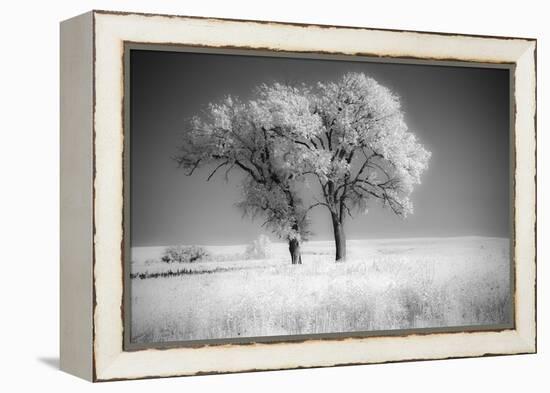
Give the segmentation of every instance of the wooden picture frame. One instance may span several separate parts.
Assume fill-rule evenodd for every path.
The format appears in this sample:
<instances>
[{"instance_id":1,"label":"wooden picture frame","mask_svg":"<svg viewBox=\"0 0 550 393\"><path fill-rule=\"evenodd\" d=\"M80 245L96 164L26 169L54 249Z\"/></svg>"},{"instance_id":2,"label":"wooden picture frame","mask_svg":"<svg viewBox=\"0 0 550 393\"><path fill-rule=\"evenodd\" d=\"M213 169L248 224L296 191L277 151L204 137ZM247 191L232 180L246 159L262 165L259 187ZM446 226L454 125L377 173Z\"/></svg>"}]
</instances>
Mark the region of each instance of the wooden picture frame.
<instances>
[{"instance_id":1,"label":"wooden picture frame","mask_svg":"<svg viewBox=\"0 0 550 393\"><path fill-rule=\"evenodd\" d=\"M99 11L92 11L61 23L61 206L60 337L61 369L90 381L100 381L346 365L530 353L536 353L536 40L531 39L313 25ZM511 247L513 294L513 325L496 329L423 330L385 334L342 334L328 337L308 336L292 339L207 342L142 347L129 345L125 315L129 312L125 295L128 272L127 213L128 184L125 171L128 164L126 95L127 49L141 46L203 50L287 54L305 57L368 58L379 61L443 65L465 64L509 69L511 77L511 120L512 232Z\"/></svg>"}]
</instances>

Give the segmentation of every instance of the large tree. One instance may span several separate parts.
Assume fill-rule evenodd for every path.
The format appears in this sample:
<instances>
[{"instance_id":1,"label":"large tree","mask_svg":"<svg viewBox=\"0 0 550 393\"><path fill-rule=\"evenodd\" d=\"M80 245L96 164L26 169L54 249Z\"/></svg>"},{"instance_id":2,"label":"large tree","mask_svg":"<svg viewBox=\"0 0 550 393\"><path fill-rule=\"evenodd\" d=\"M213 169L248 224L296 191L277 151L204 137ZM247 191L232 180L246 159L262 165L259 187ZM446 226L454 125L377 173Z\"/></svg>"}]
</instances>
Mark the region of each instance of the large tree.
<instances>
[{"instance_id":1,"label":"large tree","mask_svg":"<svg viewBox=\"0 0 550 393\"><path fill-rule=\"evenodd\" d=\"M190 128L185 131L177 160L181 167L187 169L187 174L191 176L198 167L205 165L213 165L213 169L208 176L208 181L220 170L225 171L226 179L235 168L245 174L242 186L243 198L238 204L245 213L254 217L261 216L265 217L264 225L270 229L278 236L288 242L292 264L302 263L300 248L301 241L306 239L308 232L307 211L298 193L298 183L302 181L303 164L299 145L286 138L282 138L272 130L292 124L303 127L304 123L317 121L316 117L308 113L309 102L303 96L280 103L267 86L262 86L257 89L254 99L243 102L229 96L219 103L209 105L205 117L193 117Z\"/></svg>"},{"instance_id":2,"label":"large tree","mask_svg":"<svg viewBox=\"0 0 550 393\"><path fill-rule=\"evenodd\" d=\"M413 212L411 196L415 185L420 183L422 173L426 170L431 153L420 144L413 133L408 130L398 96L372 78L360 73L347 73L339 81L320 83L314 88L273 85L271 95L280 97L280 101L295 101L297 97L307 97L308 107L303 113L304 118L316 117L317 121L307 120L311 124L319 124L316 128L300 128L301 118L292 119L293 123L272 130L281 137L289 139L302 149L302 173L312 176L319 182L321 198L312 206L325 206L331 215L336 251L335 259L340 262L346 258L345 216L351 216L354 210L366 213L371 200L379 200L395 214L404 217Z\"/></svg>"},{"instance_id":3,"label":"large tree","mask_svg":"<svg viewBox=\"0 0 550 393\"><path fill-rule=\"evenodd\" d=\"M243 103L229 97L221 103L209 105L207 119L194 118L191 129L185 133L179 163L191 173L199 166L206 163L216 163L209 179L221 168L225 168L227 174L237 167L246 174L243 190L243 199L239 204L247 214L264 216L266 225L288 242L293 263L300 263L300 241L305 239L308 224L307 215L312 208L323 206L330 212L336 248L335 261L343 261L346 256L345 217L356 211L366 213L371 201L379 201L397 215L404 217L413 212L411 195L427 167L431 153L420 144L405 122L399 98L387 88L361 73L348 73L336 82L319 83L313 87L276 84L259 86L253 99ZM298 184L311 177L319 184L319 196L306 206L298 194Z\"/></svg>"}]
</instances>

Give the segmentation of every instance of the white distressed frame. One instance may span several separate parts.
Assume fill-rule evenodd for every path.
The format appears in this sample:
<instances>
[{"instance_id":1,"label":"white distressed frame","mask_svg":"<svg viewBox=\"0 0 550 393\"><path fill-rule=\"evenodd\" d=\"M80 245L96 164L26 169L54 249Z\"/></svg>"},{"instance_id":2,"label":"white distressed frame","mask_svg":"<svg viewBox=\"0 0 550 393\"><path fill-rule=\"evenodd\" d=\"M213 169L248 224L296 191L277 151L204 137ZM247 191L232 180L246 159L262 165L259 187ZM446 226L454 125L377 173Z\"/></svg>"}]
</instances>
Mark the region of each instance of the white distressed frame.
<instances>
[{"instance_id":1,"label":"white distressed frame","mask_svg":"<svg viewBox=\"0 0 550 393\"><path fill-rule=\"evenodd\" d=\"M104 380L279 369L396 361L536 352L536 252L535 242L536 220L536 40L516 39L363 29L340 27L308 26L274 23L102 12L93 12L94 80L94 204L93 216L95 229L94 242L93 288L95 305L93 312L93 380ZM311 340L301 343L279 343L244 345L233 344L195 348L150 349L127 352L123 351L123 323L121 309L123 294L122 245L123 235L123 64L124 42L189 45L216 47L254 48L294 52L310 52L470 61L489 63L515 63L515 206L515 329L500 331L445 333L391 337L352 338L335 340Z\"/></svg>"}]
</instances>

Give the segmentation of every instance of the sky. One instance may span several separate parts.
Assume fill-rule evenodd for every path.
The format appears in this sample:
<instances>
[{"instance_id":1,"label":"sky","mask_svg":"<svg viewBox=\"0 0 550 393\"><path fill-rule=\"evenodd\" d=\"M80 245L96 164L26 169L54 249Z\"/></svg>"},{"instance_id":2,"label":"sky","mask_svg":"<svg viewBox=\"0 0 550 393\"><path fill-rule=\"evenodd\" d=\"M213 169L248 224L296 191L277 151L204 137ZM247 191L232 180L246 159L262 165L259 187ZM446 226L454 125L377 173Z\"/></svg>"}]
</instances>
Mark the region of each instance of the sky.
<instances>
[{"instance_id":1,"label":"sky","mask_svg":"<svg viewBox=\"0 0 550 393\"><path fill-rule=\"evenodd\" d=\"M346 222L346 237L350 239L454 236L483 236L510 237L510 201L509 70L503 69L381 63L349 61L190 53L143 50L132 50L130 61L130 162L131 246L156 246L180 244L223 245L249 243L261 233L267 234L276 242L276 236L262 230L260 218L254 221L242 215L235 205L239 201L241 193L239 186L242 176L235 171L226 182L223 173L207 182L208 168L202 168L189 177L174 161L187 121L191 116L203 113L208 103L218 101L228 94L245 99L250 98L255 87L262 83L283 82L312 84L321 81L336 80L348 71L363 72L399 95L409 129L432 154L428 169L413 193L414 213L403 220L374 201L366 215L357 214ZM328 210L319 208L311 211L313 240L327 240L333 237Z\"/></svg>"}]
</instances>

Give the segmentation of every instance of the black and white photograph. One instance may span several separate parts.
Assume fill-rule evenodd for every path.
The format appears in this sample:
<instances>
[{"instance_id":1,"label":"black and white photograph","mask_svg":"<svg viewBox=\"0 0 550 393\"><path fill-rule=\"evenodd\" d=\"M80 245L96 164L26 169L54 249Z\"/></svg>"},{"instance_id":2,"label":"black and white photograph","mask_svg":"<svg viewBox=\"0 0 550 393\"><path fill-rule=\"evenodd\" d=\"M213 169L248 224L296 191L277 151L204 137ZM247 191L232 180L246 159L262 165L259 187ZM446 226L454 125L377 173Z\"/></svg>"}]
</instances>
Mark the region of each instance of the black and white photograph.
<instances>
[{"instance_id":1,"label":"black and white photograph","mask_svg":"<svg viewBox=\"0 0 550 393\"><path fill-rule=\"evenodd\" d=\"M0 391L112 392L128 391L278 393L307 389L316 393L360 390L435 393L546 392L550 342L539 337L549 323L548 262L548 208L550 155L544 154L550 140L545 124L549 87L549 27L542 3L530 0L513 5L467 0L455 4L428 0L409 1L267 2L203 0L198 2L89 0L49 2L22 1L5 4L0 27L4 31L2 142L2 301L3 374Z\"/></svg>"},{"instance_id":2,"label":"black and white photograph","mask_svg":"<svg viewBox=\"0 0 550 393\"><path fill-rule=\"evenodd\" d=\"M362 332L370 333L442 328L466 329L509 327L513 319L510 248L510 70L505 68L356 61L152 50L129 50L130 272L130 343L139 344Z\"/></svg>"}]
</instances>

